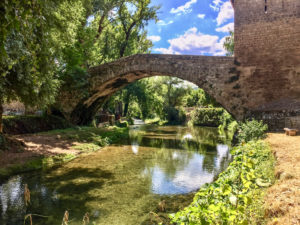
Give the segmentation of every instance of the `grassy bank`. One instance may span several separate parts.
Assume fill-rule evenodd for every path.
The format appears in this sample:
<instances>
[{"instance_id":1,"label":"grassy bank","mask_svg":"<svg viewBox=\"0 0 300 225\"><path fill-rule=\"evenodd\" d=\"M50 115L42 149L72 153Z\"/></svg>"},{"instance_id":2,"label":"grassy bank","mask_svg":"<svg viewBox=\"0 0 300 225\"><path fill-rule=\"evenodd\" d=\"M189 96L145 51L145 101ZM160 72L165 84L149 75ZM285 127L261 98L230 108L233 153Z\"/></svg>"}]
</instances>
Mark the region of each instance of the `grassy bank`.
<instances>
[{"instance_id":1,"label":"grassy bank","mask_svg":"<svg viewBox=\"0 0 300 225\"><path fill-rule=\"evenodd\" d=\"M5 151L0 153L0 157L15 158L17 163L13 163L13 164L2 162L0 166L0 177L2 179L15 174L41 169L47 169L69 161L77 157L83 153L88 153L99 150L99 149L110 144L116 143L128 137L128 128L111 127L105 128L81 127L74 127L76 128L71 128L59 130L52 130L50 131L32 135L28 135L27 134L25 144L27 140L29 143L39 142L43 148L47 144L47 151L45 151L34 153L26 148L22 151L8 152ZM56 151L60 142L62 142L64 146L68 146L68 149L63 149L59 152ZM19 159L25 155L32 154L25 159ZM42 143L43 139L46 143Z\"/></svg>"},{"instance_id":2,"label":"grassy bank","mask_svg":"<svg viewBox=\"0 0 300 225\"><path fill-rule=\"evenodd\" d=\"M99 147L103 147L117 142L123 139L128 138L128 128L126 127L122 128L113 126L115 127L102 128L86 127L78 127L59 130L53 130L46 132L40 133L40 135L55 135L58 139L62 139L69 140L75 142L79 142L79 145L74 146L74 150L75 149L85 152L93 151L99 149Z\"/></svg>"},{"instance_id":3,"label":"grassy bank","mask_svg":"<svg viewBox=\"0 0 300 225\"><path fill-rule=\"evenodd\" d=\"M274 159L269 147L264 141L252 141L248 143L240 145L232 149L231 153L235 158L228 168L224 172L220 174L217 181L202 188L199 191L195 196L192 204L183 210L170 216L173 222L177 224L261 224L264 220L263 198L266 191L266 187L270 186L274 181Z\"/></svg>"}]
</instances>

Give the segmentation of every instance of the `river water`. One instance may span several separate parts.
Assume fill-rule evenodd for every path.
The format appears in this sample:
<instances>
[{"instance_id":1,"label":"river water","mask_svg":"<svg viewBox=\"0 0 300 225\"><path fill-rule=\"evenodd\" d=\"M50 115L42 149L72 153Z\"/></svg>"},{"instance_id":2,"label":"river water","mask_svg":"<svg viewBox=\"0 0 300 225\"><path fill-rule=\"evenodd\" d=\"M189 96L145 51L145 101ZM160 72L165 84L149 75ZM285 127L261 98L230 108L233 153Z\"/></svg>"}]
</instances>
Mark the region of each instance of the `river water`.
<instances>
[{"instance_id":1,"label":"river water","mask_svg":"<svg viewBox=\"0 0 300 225\"><path fill-rule=\"evenodd\" d=\"M65 209L69 212L70 224L82 224L83 215L88 211L91 224L118 225L155 224L159 222L167 223L168 214L182 209L191 202L196 191L203 185L211 182L217 178L218 174L226 168L231 158L229 151L230 141L226 134L220 134L218 129L212 128L176 126L167 126L163 127L146 125L131 125L129 140L124 140L119 144L106 147L99 151L76 159L57 168L42 172L36 172L14 176L0 185L0 225L16 225L23 224L25 214L37 214L32 216L33 224L50 225L61 224ZM24 201L24 184L28 184L31 194L31 204L26 207ZM165 205L165 211L160 210L159 203Z\"/></svg>"}]
</instances>

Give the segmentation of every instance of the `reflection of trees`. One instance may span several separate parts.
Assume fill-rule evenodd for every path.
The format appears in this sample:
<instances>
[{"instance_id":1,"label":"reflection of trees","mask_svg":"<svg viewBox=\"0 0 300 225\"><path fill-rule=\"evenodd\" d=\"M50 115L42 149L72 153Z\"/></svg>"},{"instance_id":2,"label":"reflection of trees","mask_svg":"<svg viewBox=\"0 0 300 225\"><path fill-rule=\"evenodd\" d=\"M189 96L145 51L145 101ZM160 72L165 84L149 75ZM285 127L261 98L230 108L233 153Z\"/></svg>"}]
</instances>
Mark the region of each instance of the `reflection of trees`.
<instances>
[{"instance_id":1,"label":"reflection of trees","mask_svg":"<svg viewBox=\"0 0 300 225\"><path fill-rule=\"evenodd\" d=\"M203 170L209 173L213 173L215 169L216 165L215 164L217 157L217 155L216 154L208 153L204 155L203 164Z\"/></svg>"},{"instance_id":2,"label":"reflection of trees","mask_svg":"<svg viewBox=\"0 0 300 225\"><path fill-rule=\"evenodd\" d=\"M172 150L168 149L161 148L156 151L152 160L152 165L154 164L158 166L165 174L168 179L172 179L178 171L182 170L186 167L190 160L194 155L194 153L193 152Z\"/></svg>"},{"instance_id":3,"label":"reflection of trees","mask_svg":"<svg viewBox=\"0 0 300 225\"><path fill-rule=\"evenodd\" d=\"M22 188L24 185L22 179L19 177L15 177L0 187L0 201L1 215L1 219L4 223L5 224L22 224L23 220L22 215L25 215L26 211L25 210L23 199L23 188Z\"/></svg>"},{"instance_id":4,"label":"reflection of trees","mask_svg":"<svg viewBox=\"0 0 300 225\"><path fill-rule=\"evenodd\" d=\"M177 172L184 169L188 165L190 160L194 157L195 154L200 154L204 156L202 167L198 169L214 174L218 174L227 166L226 162L228 161L228 155L224 158L218 157L216 147L218 143L227 143L227 138L226 133L220 134L218 129L214 128L194 127L188 127L173 126L169 127L147 127L147 132L142 135L143 137L139 139L139 145L142 146L156 148L153 159L147 164L147 167L154 167L154 165L158 166L165 174L168 179L174 178ZM151 169L148 170L150 176L151 174ZM216 164L220 161L220 165Z\"/></svg>"}]
</instances>

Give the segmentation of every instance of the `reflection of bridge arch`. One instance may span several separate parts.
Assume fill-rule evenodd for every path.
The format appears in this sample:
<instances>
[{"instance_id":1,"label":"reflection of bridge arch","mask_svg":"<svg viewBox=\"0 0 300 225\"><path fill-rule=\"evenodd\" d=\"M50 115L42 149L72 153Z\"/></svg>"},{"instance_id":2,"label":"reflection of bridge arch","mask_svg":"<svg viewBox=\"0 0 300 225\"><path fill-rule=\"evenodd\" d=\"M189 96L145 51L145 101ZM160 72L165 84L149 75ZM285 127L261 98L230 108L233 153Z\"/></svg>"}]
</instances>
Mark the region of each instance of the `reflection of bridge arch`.
<instances>
[{"instance_id":1,"label":"reflection of bridge arch","mask_svg":"<svg viewBox=\"0 0 300 225\"><path fill-rule=\"evenodd\" d=\"M230 57L194 56L174 55L135 55L123 58L116 61L91 68L89 71L90 76L89 81L89 96L84 99L78 99L73 101L73 106L66 113L70 115L72 121L79 124L87 123L98 110L106 99L118 90L133 82L146 77L159 76L159 75L177 77L192 82L205 90L210 95L214 98L230 112L237 117L241 116L238 111L233 109L238 107L231 104L232 94L226 90L233 90L238 79L237 72L234 65L234 59Z\"/></svg>"}]
</instances>

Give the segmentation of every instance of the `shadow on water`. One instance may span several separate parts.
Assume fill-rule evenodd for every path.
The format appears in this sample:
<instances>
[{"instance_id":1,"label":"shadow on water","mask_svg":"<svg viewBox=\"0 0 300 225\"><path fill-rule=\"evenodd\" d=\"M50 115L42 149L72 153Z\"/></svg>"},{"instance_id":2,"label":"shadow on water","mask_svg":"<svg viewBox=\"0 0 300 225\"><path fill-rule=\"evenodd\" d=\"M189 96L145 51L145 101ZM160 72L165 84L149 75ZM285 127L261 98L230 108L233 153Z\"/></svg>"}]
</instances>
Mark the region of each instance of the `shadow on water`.
<instances>
[{"instance_id":1,"label":"shadow on water","mask_svg":"<svg viewBox=\"0 0 300 225\"><path fill-rule=\"evenodd\" d=\"M123 144L106 147L102 151L78 158L60 167L44 172L38 172L16 176L11 178L0 185L0 225L23 224L24 215L32 213L48 216L47 218L33 217L34 224L41 224L45 225L60 224L65 210L69 211L72 224L82 224L82 216L88 211L92 223L103 225L136 224L156 224L161 221L168 225L168 213L172 213L184 208L191 202L195 192L204 184L212 182L228 165L231 159L228 145L230 141L225 134L220 134L217 129L205 128L191 128L179 126L161 127L141 125L131 127L129 140L124 140ZM26 208L23 196L25 183L31 191L31 204ZM166 212L160 212L158 205L161 200L165 202Z\"/></svg>"}]
</instances>

